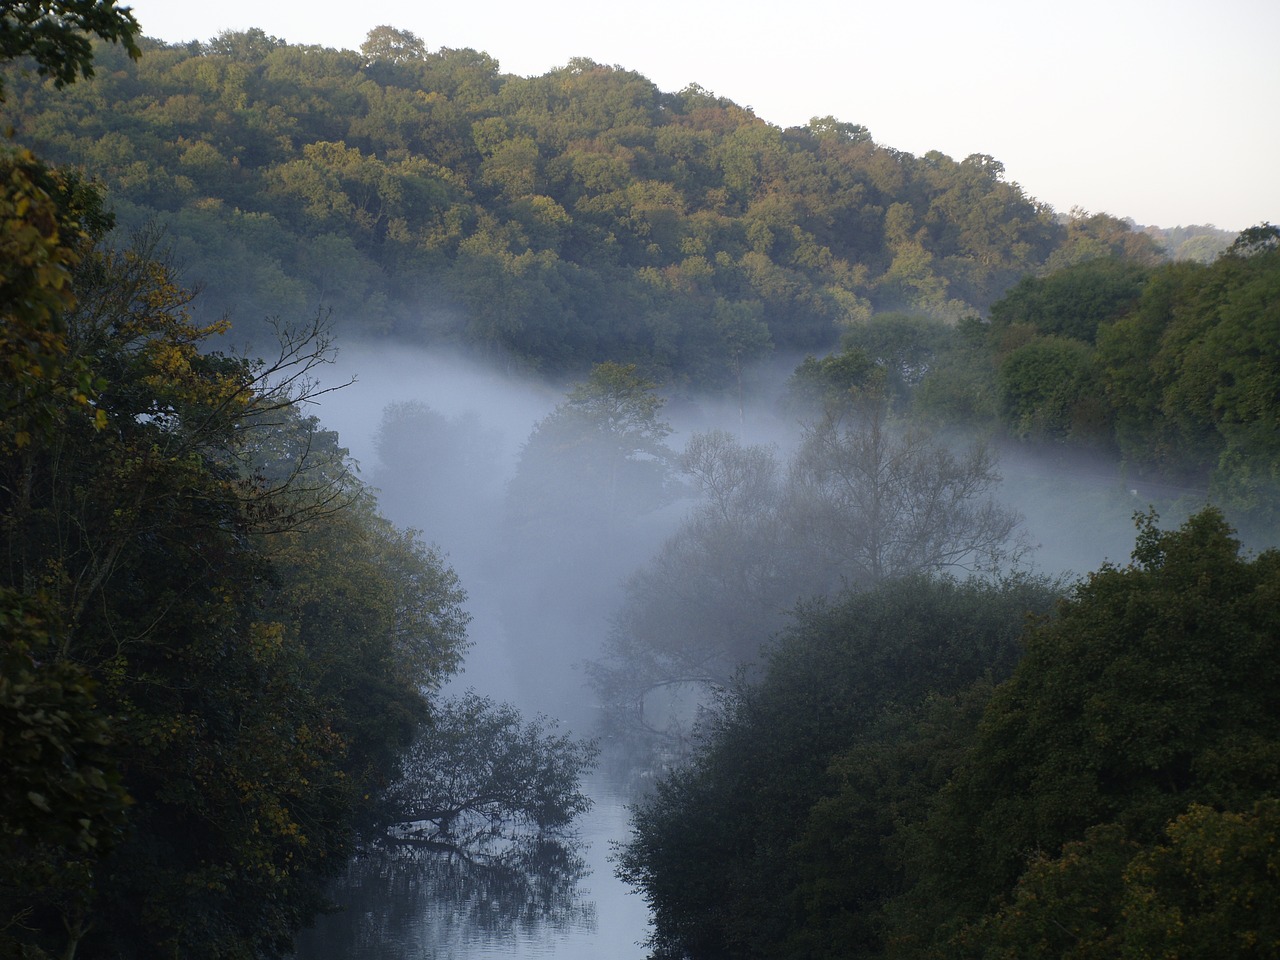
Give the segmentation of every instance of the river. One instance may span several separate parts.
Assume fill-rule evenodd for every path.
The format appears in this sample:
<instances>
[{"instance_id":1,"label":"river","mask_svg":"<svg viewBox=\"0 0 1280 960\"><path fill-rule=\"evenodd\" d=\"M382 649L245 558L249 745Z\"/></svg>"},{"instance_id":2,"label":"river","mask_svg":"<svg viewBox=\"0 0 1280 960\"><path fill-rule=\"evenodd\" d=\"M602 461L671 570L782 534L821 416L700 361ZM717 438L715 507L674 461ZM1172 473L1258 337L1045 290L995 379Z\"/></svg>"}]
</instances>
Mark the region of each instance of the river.
<instances>
[{"instance_id":1,"label":"river","mask_svg":"<svg viewBox=\"0 0 1280 960\"><path fill-rule=\"evenodd\" d=\"M333 375L334 386L357 376L358 382L325 398L323 419L371 474L383 514L399 525L421 530L459 576L468 596L470 646L464 671L443 693L471 690L518 707L529 717L541 715L560 721L559 732L594 737L598 711L582 665L599 655L626 578L652 556L680 515L677 509L592 527L584 514L525 528L510 525L506 495L524 444L536 424L563 398L550 388L438 356L345 348ZM491 960L517 958L640 960L647 955L648 915L644 901L613 875L609 845L627 837L629 795L622 775L614 777L602 766L583 784L594 805L577 823L579 840L574 850L545 849L515 856L511 869L482 870L458 861L359 858L330 895L346 908L322 919L299 938L296 960ZM551 487L575 489L573 476L559 477Z\"/></svg>"},{"instance_id":2,"label":"river","mask_svg":"<svg viewBox=\"0 0 1280 960\"><path fill-rule=\"evenodd\" d=\"M295 960L546 960L643 960L649 919L643 901L615 876L609 860L610 842L626 836L628 817L623 791L599 772L587 784L595 805L580 821L577 860L559 854L523 862L523 867L535 862L538 868L480 875L461 864L444 861L357 861L331 895L346 908L323 918L299 937Z\"/></svg>"}]
</instances>

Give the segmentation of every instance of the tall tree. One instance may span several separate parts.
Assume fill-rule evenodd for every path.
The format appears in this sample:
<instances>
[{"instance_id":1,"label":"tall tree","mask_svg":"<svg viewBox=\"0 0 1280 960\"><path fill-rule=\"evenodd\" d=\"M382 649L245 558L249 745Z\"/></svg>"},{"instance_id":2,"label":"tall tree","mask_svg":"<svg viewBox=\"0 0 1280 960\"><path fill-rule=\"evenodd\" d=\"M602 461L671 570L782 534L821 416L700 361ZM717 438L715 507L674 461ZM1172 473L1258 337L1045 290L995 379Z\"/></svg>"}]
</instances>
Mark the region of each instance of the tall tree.
<instances>
[{"instance_id":1,"label":"tall tree","mask_svg":"<svg viewBox=\"0 0 1280 960\"><path fill-rule=\"evenodd\" d=\"M585 517L588 524L610 526L618 518L633 518L667 502L671 496L666 478L671 454L664 442L672 429L660 414L664 401L656 392L656 384L642 376L635 366L607 362L595 366L587 379L572 388L563 402L536 426L522 452L509 495L516 516L527 519Z\"/></svg>"},{"instance_id":2,"label":"tall tree","mask_svg":"<svg viewBox=\"0 0 1280 960\"><path fill-rule=\"evenodd\" d=\"M957 455L917 427L895 427L889 416L889 402L878 376L869 387L855 390L845 399L829 405L820 421L806 428L804 442L792 465L789 505L797 532L815 548L816 559L834 580L860 587L917 571L939 571L947 569L993 570L1018 557L1025 548L1016 536L1021 517L996 503L993 494L999 479L993 458L983 445L975 445Z\"/></svg>"},{"instance_id":3,"label":"tall tree","mask_svg":"<svg viewBox=\"0 0 1280 960\"><path fill-rule=\"evenodd\" d=\"M784 517L783 468L772 448L743 445L725 431L715 431L692 436L677 461L683 477L694 487L698 498L687 519L648 563L629 578L623 602L614 615L603 656L590 667L594 684L615 721L628 731L688 736L689 717L662 710L649 700L661 690L681 692L707 703L709 690L725 689L741 666L756 659L764 643L784 621L785 613L813 585L800 568Z\"/></svg>"},{"instance_id":4,"label":"tall tree","mask_svg":"<svg viewBox=\"0 0 1280 960\"><path fill-rule=\"evenodd\" d=\"M0 504L6 620L5 661L17 660L15 679L65 717L63 735L50 741L34 714L17 714L49 747L30 762L63 770L47 796L38 789L39 768L27 769L27 796L5 795L4 818L27 833L0 879L0 898L8 933L27 949L110 956L278 954L288 949L293 932L323 904L323 881L345 859L372 799L385 789L425 713L423 692L457 664L464 622L456 581L438 559L376 517L332 437L298 416L293 407L324 347L308 327L271 363L256 363L210 350L209 339L221 329L192 323L171 269L145 248L84 253L72 279L75 301L61 312L64 348L41 395L49 425L20 438L7 430L0 452ZM94 388L90 405L82 402L76 386L86 374ZM338 571L359 594L343 594L331 577ZM48 699L54 680L66 684L61 704ZM77 836L64 831L68 814L84 822ZM121 825L120 784L132 798ZM57 874L60 859L76 867Z\"/></svg>"},{"instance_id":5,"label":"tall tree","mask_svg":"<svg viewBox=\"0 0 1280 960\"><path fill-rule=\"evenodd\" d=\"M537 423L522 450L507 490L506 578L502 608L509 636L520 642L511 649L526 696L551 715L579 714L581 703L570 675L580 662L597 654L600 621L606 616L637 552L647 550L655 539L653 512L674 498L666 439L671 429L661 414L664 400L634 366L608 363L596 366L549 415Z\"/></svg>"},{"instance_id":6,"label":"tall tree","mask_svg":"<svg viewBox=\"0 0 1280 960\"><path fill-rule=\"evenodd\" d=\"M398 64L425 61L427 53L424 41L412 32L398 29L385 25L379 25L369 31L360 49L367 63L387 62L393 64Z\"/></svg>"}]
</instances>

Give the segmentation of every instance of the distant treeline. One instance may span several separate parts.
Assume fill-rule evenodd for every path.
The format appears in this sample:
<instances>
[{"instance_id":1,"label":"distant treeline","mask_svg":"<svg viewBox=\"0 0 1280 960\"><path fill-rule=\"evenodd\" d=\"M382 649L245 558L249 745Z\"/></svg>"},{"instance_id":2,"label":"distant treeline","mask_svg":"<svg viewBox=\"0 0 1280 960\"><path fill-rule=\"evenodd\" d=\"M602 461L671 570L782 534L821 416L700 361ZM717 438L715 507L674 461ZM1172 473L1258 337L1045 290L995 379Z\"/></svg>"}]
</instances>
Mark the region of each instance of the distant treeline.
<instances>
[{"instance_id":1,"label":"distant treeline","mask_svg":"<svg viewBox=\"0 0 1280 960\"><path fill-rule=\"evenodd\" d=\"M1280 292L1280 229L1266 224L1244 231L1224 254L1210 264L1186 261L1148 266L1109 256L1088 260L1043 276L1023 278L992 306L988 319L966 318L957 324L898 314L881 314L846 331L841 351L808 365L810 376L870 361L886 372L889 385L914 420L950 427L961 425L1038 449L1096 453L1121 462L1138 486L1155 483L1203 502L1206 496L1230 511L1237 522L1274 527L1280 476Z\"/></svg>"},{"instance_id":2,"label":"distant treeline","mask_svg":"<svg viewBox=\"0 0 1280 960\"><path fill-rule=\"evenodd\" d=\"M1106 214L1059 216L1005 179L1002 164L985 154L958 161L935 151L920 158L876 143L865 128L828 117L784 130L697 86L668 94L638 73L579 59L537 78L506 76L492 57L471 49L429 51L414 34L379 26L359 51L292 45L255 29L179 46L144 40L136 63L121 48L99 45L96 76L65 90L8 67L6 116L19 138L53 161L78 164L103 181L122 227L163 223L185 280L203 285L198 314L233 317L242 333L255 333L262 317L330 309L350 330L422 342L450 341L548 372L582 372L598 361L633 362L656 380L711 385L733 381L742 363L778 349L827 350L842 330L888 308L952 320L986 312L1019 278L1105 254L1152 266L1164 257L1157 240ZM1168 238L1202 259L1219 237L1195 231Z\"/></svg>"}]
</instances>

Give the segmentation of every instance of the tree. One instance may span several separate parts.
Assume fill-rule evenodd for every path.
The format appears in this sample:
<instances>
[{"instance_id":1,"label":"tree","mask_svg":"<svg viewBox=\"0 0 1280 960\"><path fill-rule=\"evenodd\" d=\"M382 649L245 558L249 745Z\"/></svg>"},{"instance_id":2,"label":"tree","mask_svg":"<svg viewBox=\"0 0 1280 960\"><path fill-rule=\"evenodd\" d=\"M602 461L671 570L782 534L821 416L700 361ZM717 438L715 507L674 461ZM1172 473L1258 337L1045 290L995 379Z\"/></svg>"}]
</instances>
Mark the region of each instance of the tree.
<instances>
[{"instance_id":1,"label":"tree","mask_svg":"<svg viewBox=\"0 0 1280 960\"><path fill-rule=\"evenodd\" d=\"M271 52L285 46L285 40L268 34L260 28L255 27L243 31L227 30L220 31L205 47L207 53L243 63L257 64L265 60Z\"/></svg>"},{"instance_id":2,"label":"tree","mask_svg":"<svg viewBox=\"0 0 1280 960\"><path fill-rule=\"evenodd\" d=\"M1015 538L1021 517L996 503L991 494L999 480L992 457L984 447L976 444L958 456L917 427L895 430L889 421L888 400L882 389L876 385L854 392L842 403L829 405L821 420L806 427L804 441L791 467L788 507L796 533L813 548L816 560L834 581L861 587L917 571L938 571L950 568L992 570L1019 557L1026 547Z\"/></svg>"},{"instance_id":3,"label":"tree","mask_svg":"<svg viewBox=\"0 0 1280 960\"><path fill-rule=\"evenodd\" d=\"M1095 358L1101 372L1105 393L1114 411L1114 433L1117 447L1127 463L1141 475L1158 474L1170 479L1204 478L1213 455L1210 425L1201 423L1189 431L1190 418L1184 415L1177 424L1165 413L1164 394L1171 376L1169 350L1162 346L1176 320L1197 298L1206 280L1206 267L1195 263L1178 263L1154 272L1144 287L1140 301L1132 311L1099 329Z\"/></svg>"},{"instance_id":4,"label":"tree","mask_svg":"<svg viewBox=\"0 0 1280 960\"><path fill-rule=\"evenodd\" d=\"M1274 492L1280 480L1280 454L1275 445L1277 411L1269 386L1275 379L1278 361L1270 331L1276 323L1275 293L1280 283L1280 251L1274 243L1275 228L1264 225L1243 232L1235 246L1212 264L1176 263L1154 271L1135 310L1099 331L1098 356L1103 385L1115 413L1115 439L1125 460L1141 475L1206 491L1223 506L1253 541L1269 542L1266 531L1275 529Z\"/></svg>"},{"instance_id":5,"label":"tree","mask_svg":"<svg viewBox=\"0 0 1280 960\"><path fill-rule=\"evenodd\" d=\"M486 551L500 524L503 489L499 435L485 428L474 413L449 418L418 401L389 404L384 410L374 440L376 459L372 481L378 490L381 509L420 530L431 531L431 538L456 558Z\"/></svg>"},{"instance_id":6,"label":"tree","mask_svg":"<svg viewBox=\"0 0 1280 960\"><path fill-rule=\"evenodd\" d=\"M1136 230L1134 223L1103 212L1092 214L1080 207L1073 207L1068 213L1064 241L1048 258L1046 264L1050 270L1061 270L1090 260L1111 258L1120 259L1148 267L1154 266L1166 259L1167 254L1157 239L1147 233Z\"/></svg>"},{"instance_id":7,"label":"tree","mask_svg":"<svg viewBox=\"0 0 1280 960\"><path fill-rule=\"evenodd\" d=\"M370 30L360 50L367 64L382 62L399 64L425 61L427 53L424 41L412 32L398 29L385 25L379 25Z\"/></svg>"},{"instance_id":8,"label":"tree","mask_svg":"<svg viewBox=\"0 0 1280 960\"><path fill-rule=\"evenodd\" d=\"M656 384L638 373L636 366L609 362L596 365L587 380L575 386L551 414L538 423L523 449L510 492L510 503L520 518L586 516L585 524L612 525L618 519L633 518L666 503L670 497L666 479L670 453L664 442L672 429L660 415L664 400L655 393Z\"/></svg>"},{"instance_id":9,"label":"tree","mask_svg":"<svg viewBox=\"0 0 1280 960\"><path fill-rule=\"evenodd\" d=\"M1227 249L1226 256L1243 259L1276 250L1280 245L1280 227L1264 222L1241 232Z\"/></svg>"},{"instance_id":10,"label":"tree","mask_svg":"<svg viewBox=\"0 0 1280 960\"><path fill-rule=\"evenodd\" d=\"M391 779L425 709L424 694L458 663L464 621L456 581L435 556L376 516L334 439L294 410L324 349L312 326L285 343L273 364L220 354L207 341L223 328L192 323L170 267L145 246L115 251L87 250L71 276L74 294L57 313L61 334L41 397L47 417L0 445L0 503L6 674L35 713L16 703L21 738L45 745L24 760L25 795L3 794L0 816L26 834L0 874L0 909L10 937L31 951L221 956L282 953L296 930L322 906L324 881L348 854L370 806ZM32 796L62 801L41 818ZM75 387L85 375L95 387L89 405ZM68 815L80 830L66 833Z\"/></svg>"},{"instance_id":11,"label":"tree","mask_svg":"<svg viewBox=\"0 0 1280 960\"><path fill-rule=\"evenodd\" d=\"M342 752L333 762L340 769L350 823L362 837L381 829L384 823L384 795L401 770L402 757L429 724L431 702L446 679L460 668L469 620L459 579L436 550L424 545L416 532L400 530L379 514L371 492L358 487L323 520L309 519L273 533L264 545L279 585L263 605L296 639L296 654L306 659L296 666L308 696L341 742Z\"/></svg>"},{"instance_id":12,"label":"tree","mask_svg":"<svg viewBox=\"0 0 1280 960\"><path fill-rule=\"evenodd\" d=\"M842 335L841 345L844 352L862 351L883 373L885 387L896 407L909 401L914 391L932 370L939 359L948 353L956 339L954 327L943 322L926 316L897 313L877 313L864 322L853 325Z\"/></svg>"},{"instance_id":13,"label":"tree","mask_svg":"<svg viewBox=\"0 0 1280 960\"><path fill-rule=\"evenodd\" d=\"M797 598L811 585L798 568L783 519L782 468L773 449L762 446L744 446L723 430L692 435L676 464L700 498L679 530L669 537L649 563L629 578L621 607L614 614L603 657L591 664L592 681L615 721L632 734L644 732L680 737L689 735L689 717L673 716L647 700L661 688L692 694L696 700L707 703L709 690L725 689L741 666L754 660Z\"/></svg>"},{"instance_id":14,"label":"tree","mask_svg":"<svg viewBox=\"0 0 1280 960\"><path fill-rule=\"evenodd\" d=\"M853 143L870 141L870 132L861 125L838 121L834 116L812 117L807 125L807 129L816 137L820 139L831 139L840 142Z\"/></svg>"},{"instance_id":15,"label":"tree","mask_svg":"<svg viewBox=\"0 0 1280 960\"><path fill-rule=\"evenodd\" d=\"M1088 828L1082 840L1065 843L1059 856L1036 855L1020 878L1007 905L987 921L962 935L972 956L1015 955L1019 957L1072 960L1103 956L1174 956L1196 958L1275 956L1280 946L1280 918L1272 907L1280 890L1274 839L1280 798L1268 797L1241 811L1226 811L1195 803L1166 826L1160 839L1144 844L1127 838L1125 830L1115 823Z\"/></svg>"},{"instance_id":16,"label":"tree","mask_svg":"<svg viewBox=\"0 0 1280 960\"><path fill-rule=\"evenodd\" d=\"M789 378L787 386L787 403L807 421L829 409L839 409L847 405L852 395L861 390L874 387L876 380L875 361L867 351L857 346L846 345L839 353L833 353L819 359L811 355L806 357Z\"/></svg>"},{"instance_id":17,"label":"tree","mask_svg":"<svg viewBox=\"0 0 1280 960\"><path fill-rule=\"evenodd\" d=\"M996 422L998 415L998 401L995 380L996 365L991 346L989 325L977 317L971 316L962 319L955 327L951 339L951 348L932 360L919 385L913 392L913 414L924 422L942 426L958 426L987 429Z\"/></svg>"},{"instance_id":18,"label":"tree","mask_svg":"<svg viewBox=\"0 0 1280 960\"><path fill-rule=\"evenodd\" d=\"M713 305L712 322L717 336L721 339L736 386L740 423L745 423L745 398L743 384L743 369L745 365L763 356L772 346L769 330L763 319L763 306L754 302L732 302L718 297Z\"/></svg>"},{"instance_id":19,"label":"tree","mask_svg":"<svg viewBox=\"0 0 1280 960\"><path fill-rule=\"evenodd\" d=\"M955 694L932 694L919 703L905 702L889 708L848 749L834 757L828 769L832 789L813 804L791 853L795 861L796 886L792 896L793 917L785 934L785 955L809 957L880 956L890 952L885 936L892 898L906 886L909 875L902 826L925 818L937 793L954 773L971 741L994 687L994 676L988 675ZM1033 600L1027 611L1043 608Z\"/></svg>"},{"instance_id":20,"label":"tree","mask_svg":"<svg viewBox=\"0 0 1280 960\"><path fill-rule=\"evenodd\" d=\"M406 755L403 773L387 794L389 825L382 843L433 850L466 858L497 859L508 853L508 844L531 834L541 838L559 837L592 802L581 790L580 777L593 766L599 750L593 741L578 741L556 732L554 723L543 718L527 721L513 708L470 692L435 704L431 721Z\"/></svg>"},{"instance_id":21,"label":"tree","mask_svg":"<svg viewBox=\"0 0 1280 960\"><path fill-rule=\"evenodd\" d=\"M1045 276L1024 278L991 307L992 326L998 330L1014 325L1027 325L1040 334L1066 337L1092 344L1096 339L1099 327L1128 313L1137 303L1153 268L1118 258L1097 258L1062 269Z\"/></svg>"},{"instance_id":22,"label":"tree","mask_svg":"<svg viewBox=\"0 0 1280 960\"><path fill-rule=\"evenodd\" d=\"M1108 444L1112 431L1112 410L1105 397L1101 375L1089 346L1077 340L1058 336L1038 336L1005 354L1000 360L997 372L997 388L1001 416L1009 433L1020 439L1051 443Z\"/></svg>"},{"instance_id":23,"label":"tree","mask_svg":"<svg viewBox=\"0 0 1280 960\"><path fill-rule=\"evenodd\" d=\"M1273 334L1280 320L1280 230L1268 224L1245 231L1212 271L1225 286L1213 311L1217 322L1195 343L1189 344L1183 364L1183 381L1204 380L1207 372L1217 370L1209 409L1223 445L1215 466L1210 489L1216 500L1239 515L1241 523L1271 531L1280 530L1280 512L1276 507L1276 495L1280 488L1280 403L1273 388L1280 375L1280 348ZM1177 387L1166 402L1172 409L1186 397L1206 390L1188 384Z\"/></svg>"},{"instance_id":24,"label":"tree","mask_svg":"<svg viewBox=\"0 0 1280 960\"><path fill-rule=\"evenodd\" d=\"M40 75L51 77L58 88L73 83L78 77L88 79L94 75L92 37L122 45L132 59L137 59L142 53L136 41L140 28L129 7L117 7L117 0L9 0L0 9L0 60L10 60L24 56L32 58ZM4 82L0 80L0 100L4 95Z\"/></svg>"},{"instance_id":25,"label":"tree","mask_svg":"<svg viewBox=\"0 0 1280 960\"><path fill-rule=\"evenodd\" d=\"M599 624L612 608L621 582L631 571L632 558L656 540L652 514L676 495L669 478L668 425L661 415L663 400L633 365L599 364L549 415L537 423L521 452L507 491L506 588L502 600L508 635L520 642L510 648L525 694L544 711L558 716L583 709L571 671L598 652Z\"/></svg>"},{"instance_id":26,"label":"tree","mask_svg":"<svg viewBox=\"0 0 1280 960\"><path fill-rule=\"evenodd\" d=\"M226 625L243 593L244 582L228 575L226 535L217 529L238 511L234 484L218 497L210 494L226 478L224 461L211 455L250 392L243 367L196 355L194 344L209 333L188 324L180 312L181 296L147 268L115 270L110 255L95 253L78 259L74 291L57 314L61 348L45 396L49 423L22 443L6 444L0 462L0 506L4 518L5 588L44 608L44 641L31 654L48 677L80 671L96 680L101 715L112 716L108 771L118 777L129 756L135 762L125 783L135 800L148 797L144 758L154 759L151 749L138 750L141 733L172 703L153 699L134 709L133 692L165 671L156 664L172 637L164 628L166 615L186 616L206 602L192 641ZM90 858L78 857L86 895L43 905L23 934L27 945L74 948L99 918L101 882L113 852L106 844ZM196 590L176 564L164 568L184 550L207 551ZM92 418L80 415L74 385L87 372L95 386ZM5 911L21 917L27 892L15 892L5 877ZM114 297L100 301L86 287L106 276ZM129 827L136 828L146 802L132 806ZM144 602L137 591L145 577L155 592ZM171 537L179 526L187 528L182 548ZM57 835L33 836L36 850ZM186 651L178 644L167 651L178 661ZM214 605L208 591L220 588L223 601ZM148 634L143 618L151 622L150 644L136 642ZM131 282L144 276L145 298Z\"/></svg>"}]
</instances>

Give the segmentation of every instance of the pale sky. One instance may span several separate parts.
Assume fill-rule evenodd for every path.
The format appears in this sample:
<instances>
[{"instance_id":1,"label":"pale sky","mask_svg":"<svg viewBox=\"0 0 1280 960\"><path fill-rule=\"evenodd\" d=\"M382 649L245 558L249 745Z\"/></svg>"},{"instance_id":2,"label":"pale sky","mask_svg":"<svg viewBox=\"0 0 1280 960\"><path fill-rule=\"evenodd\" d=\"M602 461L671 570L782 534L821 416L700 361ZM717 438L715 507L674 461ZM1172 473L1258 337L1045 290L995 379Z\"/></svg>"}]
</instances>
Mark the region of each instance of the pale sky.
<instances>
[{"instance_id":1,"label":"pale sky","mask_svg":"<svg viewBox=\"0 0 1280 960\"><path fill-rule=\"evenodd\" d=\"M851 0L668 0L609 4L596 0L489 0L483 3L434 3L412 0L133 0L131 5L146 35L169 41L208 40L222 30L255 27L293 43L357 49L370 29L383 23L418 34L429 49L471 47L490 53L507 73L536 76L579 56L637 71L668 92L696 83L783 127L827 115L866 126L877 143L919 155L936 149L958 160L973 153L990 154L1005 165L1007 178L1062 213L1074 206L1166 227L1210 223L1233 232L1263 221L1280 223L1280 2L1273 0L941 0L872 4Z\"/></svg>"}]
</instances>

